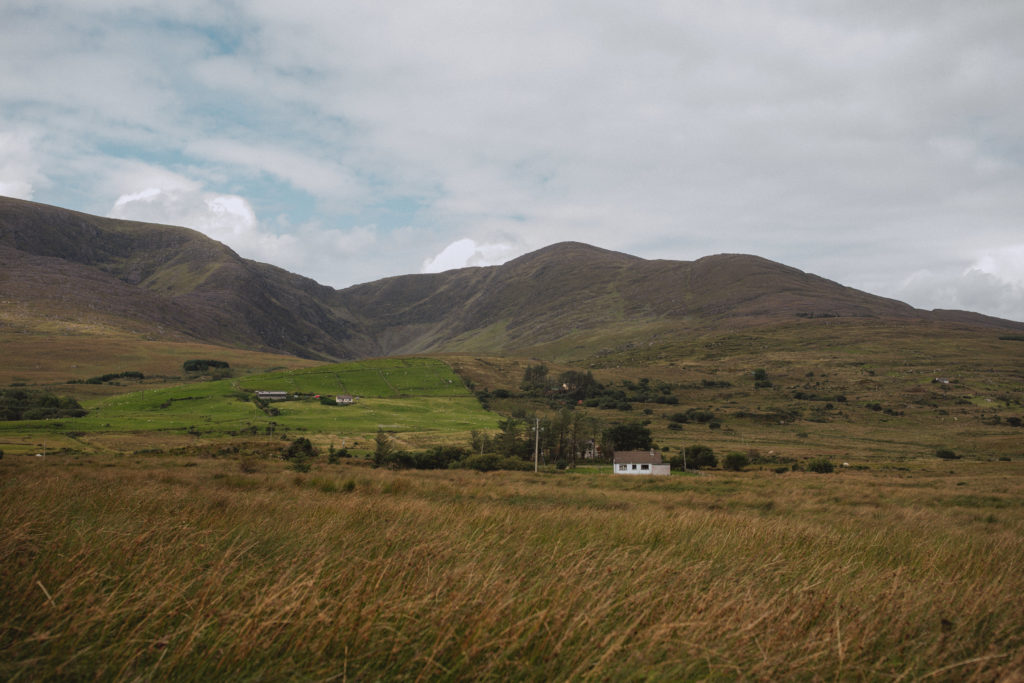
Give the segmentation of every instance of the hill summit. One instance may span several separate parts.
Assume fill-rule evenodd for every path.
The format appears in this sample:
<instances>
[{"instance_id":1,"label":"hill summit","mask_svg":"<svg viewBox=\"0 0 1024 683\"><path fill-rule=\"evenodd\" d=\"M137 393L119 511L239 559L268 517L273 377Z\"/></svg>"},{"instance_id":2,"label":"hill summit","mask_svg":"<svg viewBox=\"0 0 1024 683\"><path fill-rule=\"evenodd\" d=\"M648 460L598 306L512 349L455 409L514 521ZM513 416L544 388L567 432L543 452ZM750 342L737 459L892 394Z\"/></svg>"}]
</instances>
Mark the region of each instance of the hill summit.
<instances>
[{"instance_id":1,"label":"hill summit","mask_svg":"<svg viewBox=\"0 0 1024 683\"><path fill-rule=\"evenodd\" d=\"M225 246L191 229L104 218L25 201L0 197L0 256L6 268L0 278L0 296L9 308L3 323L15 327L55 321L71 325L108 327L148 335L278 351L311 358L342 359L451 350L506 353L551 345L592 347L605 338L621 338L655 327L664 333L693 334L790 322L797 318L854 317L906 321L945 321L1020 331L1024 325L965 312L917 310L902 302L875 296L760 257L738 254L719 254L692 261L648 260L576 242L557 243L498 266L465 268L441 273L398 276L336 290L273 266L244 259Z\"/></svg>"}]
</instances>

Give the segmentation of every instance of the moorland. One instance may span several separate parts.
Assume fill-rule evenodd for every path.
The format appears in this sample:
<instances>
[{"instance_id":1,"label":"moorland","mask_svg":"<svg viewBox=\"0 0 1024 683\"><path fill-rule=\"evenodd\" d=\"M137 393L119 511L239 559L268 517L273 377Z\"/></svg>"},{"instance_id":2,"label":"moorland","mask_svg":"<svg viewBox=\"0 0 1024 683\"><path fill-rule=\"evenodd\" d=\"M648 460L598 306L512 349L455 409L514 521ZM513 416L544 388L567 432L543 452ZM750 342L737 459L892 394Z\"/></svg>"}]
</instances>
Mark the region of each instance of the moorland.
<instances>
[{"instance_id":1,"label":"moorland","mask_svg":"<svg viewBox=\"0 0 1024 683\"><path fill-rule=\"evenodd\" d=\"M1010 680L1024 668L1024 489L1024 324L959 311L921 311L753 256L719 255L692 262L649 261L577 244L556 245L501 266L393 278L340 291L244 258L192 231L95 217L5 198L0 201L0 412L0 524L4 604L0 611L0 672L6 679L99 678L685 679L794 678ZM627 431L677 465L686 449L706 447L716 463L655 479L615 478L605 460ZM405 469L431 450L450 454L451 469ZM532 463L535 423L539 425L539 471L489 470L506 462ZM287 401L259 401L256 391L287 391ZM288 453L306 439L312 450L298 461ZM381 441L404 458L380 458Z\"/></svg>"}]
</instances>

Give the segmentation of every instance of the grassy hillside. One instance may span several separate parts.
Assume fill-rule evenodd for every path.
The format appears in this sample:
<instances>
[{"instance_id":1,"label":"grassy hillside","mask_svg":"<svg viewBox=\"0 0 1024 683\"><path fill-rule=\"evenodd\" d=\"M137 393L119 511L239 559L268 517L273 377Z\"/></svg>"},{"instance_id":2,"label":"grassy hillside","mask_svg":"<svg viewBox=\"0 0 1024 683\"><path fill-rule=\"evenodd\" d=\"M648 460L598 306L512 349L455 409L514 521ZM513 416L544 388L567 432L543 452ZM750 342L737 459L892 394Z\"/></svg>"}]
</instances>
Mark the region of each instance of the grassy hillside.
<instances>
[{"instance_id":1,"label":"grassy hillside","mask_svg":"<svg viewBox=\"0 0 1024 683\"><path fill-rule=\"evenodd\" d=\"M0 448L12 454L37 452L45 442L50 451L124 451L192 445L200 443L240 441L249 445L304 434L322 444L367 443L379 427L397 434L401 446L445 443L456 437L466 442L471 429L494 430L498 417L485 411L449 367L440 361L427 359L386 359L248 375L234 379L196 382L147 389L143 383L128 393L82 399L89 415L73 419L0 422ZM264 410L251 400L255 390L280 390L310 394L302 399L272 402ZM361 397L351 406L323 405L310 395L318 394L333 396L344 392Z\"/></svg>"},{"instance_id":2,"label":"grassy hillside","mask_svg":"<svg viewBox=\"0 0 1024 683\"><path fill-rule=\"evenodd\" d=\"M273 266L249 261L191 229L102 218L19 200L0 198L0 254L6 267L0 278L1 315L31 332L55 323L74 328L101 327L152 338L213 343L329 360L458 351L516 356L543 350L604 348L649 330L678 337L775 326L801 319L885 320L894 326L927 322L1024 332L1024 324L956 311L926 312L758 257L739 254L719 254L692 261L647 260L578 243L555 244L498 266L387 278L338 291Z\"/></svg>"},{"instance_id":3,"label":"grassy hillside","mask_svg":"<svg viewBox=\"0 0 1024 683\"><path fill-rule=\"evenodd\" d=\"M0 605L0 678L16 679L317 679L576 680L809 679L1012 680L1024 667L1024 499L1022 462L921 465L897 474L875 470L834 474L712 473L643 481L596 473L544 475L455 471L409 473L320 463L307 475L287 471L281 462L144 456L129 458L6 458L0 461L0 556L6 598Z\"/></svg>"},{"instance_id":4,"label":"grassy hillside","mask_svg":"<svg viewBox=\"0 0 1024 683\"><path fill-rule=\"evenodd\" d=\"M0 364L0 385L9 386L13 384L48 390L83 398L103 396L146 388L157 388L183 382L183 362L192 359L218 359L229 363L235 376L239 377L276 368L296 368L319 364L315 361L295 357L192 342L179 342L162 339L145 339L107 329L82 329L55 323L48 329L15 332L0 330L0 345L3 349L4 363ZM141 371L147 378L142 382L122 382L97 385L74 383L105 374L126 371Z\"/></svg>"}]
</instances>

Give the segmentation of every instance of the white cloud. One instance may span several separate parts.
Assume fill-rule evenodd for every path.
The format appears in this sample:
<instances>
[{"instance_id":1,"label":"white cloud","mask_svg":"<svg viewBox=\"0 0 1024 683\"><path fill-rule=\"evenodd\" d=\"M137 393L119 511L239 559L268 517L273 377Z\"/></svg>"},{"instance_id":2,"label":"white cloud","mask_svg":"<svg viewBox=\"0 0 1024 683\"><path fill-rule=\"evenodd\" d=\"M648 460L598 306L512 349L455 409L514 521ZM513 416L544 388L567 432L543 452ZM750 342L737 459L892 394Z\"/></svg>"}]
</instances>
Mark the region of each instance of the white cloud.
<instances>
[{"instance_id":1,"label":"white cloud","mask_svg":"<svg viewBox=\"0 0 1024 683\"><path fill-rule=\"evenodd\" d=\"M482 266L499 265L517 255L515 247L507 244L477 244L473 239L463 238L450 244L435 256L424 261L421 272L428 273L437 273L449 270L473 266Z\"/></svg>"},{"instance_id":2,"label":"white cloud","mask_svg":"<svg viewBox=\"0 0 1024 683\"><path fill-rule=\"evenodd\" d=\"M204 191L197 185L172 187L148 187L119 196L108 214L111 217L138 221L176 225L190 227L231 246L241 253L247 251L265 237L257 229L256 217L248 201L237 195L221 195Z\"/></svg>"},{"instance_id":3,"label":"white cloud","mask_svg":"<svg viewBox=\"0 0 1024 683\"><path fill-rule=\"evenodd\" d=\"M287 270L312 277L323 284L343 286L359 281L358 277L373 279L387 257L386 251L374 250L378 237L373 226L357 226L347 229L333 229L314 224L286 227L289 231L278 233L260 223L250 202L242 196L216 193L205 189L198 181L155 167L129 165L125 171L107 182L128 182L131 189L118 197L107 215L116 218L189 227L229 246L241 256L276 265ZM351 264L356 261L361 265L353 268Z\"/></svg>"},{"instance_id":4,"label":"white cloud","mask_svg":"<svg viewBox=\"0 0 1024 683\"><path fill-rule=\"evenodd\" d=\"M184 151L199 158L232 164L256 171L270 174L316 196L341 201L351 201L362 196L364 191L359 182L351 172L336 162L291 150L279 145L263 143L244 143L237 141L219 139L201 141L187 144Z\"/></svg>"},{"instance_id":5,"label":"white cloud","mask_svg":"<svg viewBox=\"0 0 1024 683\"><path fill-rule=\"evenodd\" d=\"M916 271L900 284L898 294L907 301L922 308L964 309L1024 322L1024 245L1012 245L1001 249L987 250L979 254L970 265L950 266L944 269L924 269Z\"/></svg>"},{"instance_id":6,"label":"white cloud","mask_svg":"<svg viewBox=\"0 0 1024 683\"><path fill-rule=\"evenodd\" d=\"M33 198L35 187L41 184L47 184L48 180L41 171L33 149L33 134L25 132L8 132L0 131L0 195L29 200Z\"/></svg>"}]
</instances>

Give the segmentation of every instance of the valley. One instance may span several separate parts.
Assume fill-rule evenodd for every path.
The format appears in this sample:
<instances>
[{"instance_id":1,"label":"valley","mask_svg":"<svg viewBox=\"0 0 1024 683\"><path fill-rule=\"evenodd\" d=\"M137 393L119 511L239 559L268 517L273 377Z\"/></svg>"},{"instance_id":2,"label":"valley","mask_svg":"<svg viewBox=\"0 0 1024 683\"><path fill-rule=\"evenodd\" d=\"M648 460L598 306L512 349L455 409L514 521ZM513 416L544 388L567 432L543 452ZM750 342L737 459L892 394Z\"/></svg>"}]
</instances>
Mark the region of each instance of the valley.
<instances>
[{"instance_id":1,"label":"valley","mask_svg":"<svg viewBox=\"0 0 1024 683\"><path fill-rule=\"evenodd\" d=\"M650 261L574 243L555 245L500 266L392 278L339 291L243 258L190 230L91 217L11 199L0 202L0 391L15 418L0 421L0 577L7 589L0 615L0 673L5 679L164 678L629 679L803 678L1010 680L1024 667L1024 542L1024 325L961 311L921 311L753 256L721 255L690 262ZM607 459L619 447L654 449L674 467L669 477L615 477ZM714 465L679 465L701 449L715 455ZM84 416L38 417L76 405ZM259 397L265 391L285 392L287 401ZM615 442L626 432L643 445Z\"/></svg>"}]
</instances>

